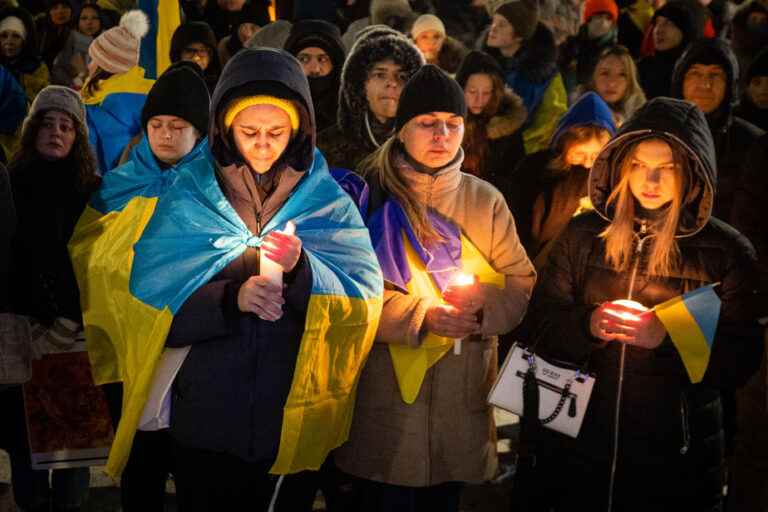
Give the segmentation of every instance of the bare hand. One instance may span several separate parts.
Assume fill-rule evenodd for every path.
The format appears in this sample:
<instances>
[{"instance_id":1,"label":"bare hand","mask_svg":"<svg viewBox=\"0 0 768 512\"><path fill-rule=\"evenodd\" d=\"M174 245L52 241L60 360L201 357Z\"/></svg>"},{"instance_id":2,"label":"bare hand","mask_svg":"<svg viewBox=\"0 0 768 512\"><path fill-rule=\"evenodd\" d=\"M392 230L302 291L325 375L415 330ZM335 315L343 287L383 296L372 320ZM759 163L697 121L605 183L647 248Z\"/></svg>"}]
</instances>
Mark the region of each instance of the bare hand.
<instances>
[{"instance_id":1,"label":"bare hand","mask_svg":"<svg viewBox=\"0 0 768 512\"><path fill-rule=\"evenodd\" d=\"M428 309L424 319L424 323L428 331L440 336L450 338L462 339L478 331L480 327L473 313L463 312L451 305L438 305Z\"/></svg>"},{"instance_id":2,"label":"bare hand","mask_svg":"<svg viewBox=\"0 0 768 512\"><path fill-rule=\"evenodd\" d=\"M302 242L296 235L283 233L278 231L272 231L265 239L261 247L267 257L272 260L281 265L285 273L292 271L298 262L301 254Z\"/></svg>"},{"instance_id":3,"label":"bare hand","mask_svg":"<svg viewBox=\"0 0 768 512\"><path fill-rule=\"evenodd\" d=\"M282 306L285 302L282 296L282 290L281 286L271 283L266 276L251 276L240 288L237 299L239 309L244 312L249 312L255 314L264 320L271 321L275 321L282 317Z\"/></svg>"},{"instance_id":4,"label":"bare hand","mask_svg":"<svg viewBox=\"0 0 768 512\"><path fill-rule=\"evenodd\" d=\"M482 310L485 304L485 295L482 287L478 281L471 285L455 286L449 286L443 293L443 299L448 303L464 313L476 314L478 311Z\"/></svg>"},{"instance_id":5,"label":"bare hand","mask_svg":"<svg viewBox=\"0 0 768 512\"><path fill-rule=\"evenodd\" d=\"M605 302L592 313L590 323L590 329L593 336L606 341L618 341L628 343L648 349L653 349L659 346L666 336L666 330L653 311L647 311L641 312L636 309L612 302Z\"/></svg>"}]
</instances>

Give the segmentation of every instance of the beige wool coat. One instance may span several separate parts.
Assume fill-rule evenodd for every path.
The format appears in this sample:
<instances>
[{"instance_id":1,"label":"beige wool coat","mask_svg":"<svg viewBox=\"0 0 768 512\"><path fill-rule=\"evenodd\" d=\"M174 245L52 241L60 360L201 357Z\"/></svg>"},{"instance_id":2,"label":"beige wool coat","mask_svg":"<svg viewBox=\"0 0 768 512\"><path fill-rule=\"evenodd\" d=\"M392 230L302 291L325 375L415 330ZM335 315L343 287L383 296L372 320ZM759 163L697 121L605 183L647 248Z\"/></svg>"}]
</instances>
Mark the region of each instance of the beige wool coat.
<instances>
[{"instance_id":1,"label":"beige wool coat","mask_svg":"<svg viewBox=\"0 0 768 512\"><path fill-rule=\"evenodd\" d=\"M518 239L513 218L501 193L482 179L460 172L461 159L433 175L417 172L401 158L395 160L400 171L421 201L458 225L496 271L507 276L504 290L491 285L483 285L486 298L480 333L463 340L460 356L450 351L428 370L416 401L408 406L401 397L388 348L389 342L418 346L421 341L419 334L427 310L433 300L392 290L385 290L384 306L377 337L359 383L355 413L349 439L335 454L335 462L341 470L362 478L391 484L409 486L428 486L450 481L480 482L493 477L497 466L496 439L492 411L485 400L497 373L497 335L509 331L519 323L525 312L535 280L535 271Z\"/></svg>"}]
</instances>

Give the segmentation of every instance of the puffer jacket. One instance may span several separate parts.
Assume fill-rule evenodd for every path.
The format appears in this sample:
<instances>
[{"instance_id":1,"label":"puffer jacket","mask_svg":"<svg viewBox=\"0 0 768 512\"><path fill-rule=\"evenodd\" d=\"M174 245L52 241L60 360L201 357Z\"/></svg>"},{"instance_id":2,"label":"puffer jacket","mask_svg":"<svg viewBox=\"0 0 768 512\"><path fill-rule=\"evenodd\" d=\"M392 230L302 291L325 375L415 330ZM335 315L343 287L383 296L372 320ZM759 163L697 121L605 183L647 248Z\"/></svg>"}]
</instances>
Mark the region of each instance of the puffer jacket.
<instances>
[{"instance_id":1,"label":"puffer jacket","mask_svg":"<svg viewBox=\"0 0 768 512\"><path fill-rule=\"evenodd\" d=\"M174 317L166 343L170 347L192 346L172 387L171 435L182 445L235 456L245 461L266 463L274 460L279 446L284 406L289 393L297 356L303 333L312 281L311 269L304 254L292 272L285 275L283 316L275 322L264 321L252 314L241 313L237 305L237 295L242 284L253 275L258 275L259 249L249 248L190 296ZM251 232L261 234L262 228L281 207L311 164L314 150L314 118L309 87L298 62L284 50L242 50L227 65L211 101L212 121L209 132L209 143L215 160L217 176L226 198ZM300 128L271 170L277 183L272 193L260 201L253 174L221 128L222 112L232 100L241 96L263 93L263 82L257 90L253 85L252 69L260 69L259 81L271 81L276 89L294 97L301 117Z\"/></svg>"},{"instance_id":2,"label":"puffer jacket","mask_svg":"<svg viewBox=\"0 0 768 512\"><path fill-rule=\"evenodd\" d=\"M671 97L683 99L683 83L686 72L695 64L714 64L722 67L727 77L727 88L723 99L717 109L706 115L707 122L712 133L717 160L717 172L718 178L713 215L721 219L728 219L732 208L735 191L741 175L749 170L744 169L745 162L744 157L760 136L766 132L733 114L734 108L739 104L739 66L735 55L729 43L721 39L704 39L692 43L678 61L672 77Z\"/></svg>"},{"instance_id":3,"label":"puffer jacket","mask_svg":"<svg viewBox=\"0 0 768 512\"><path fill-rule=\"evenodd\" d=\"M754 295L754 251L748 241L730 226L711 217L716 177L716 165L711 136L702 113L690 103L663 98L645 104L602 151L590 174L589 194L596 211L572 220L552 250L533 299L527 326L529 339L538 338L537 351L552 358L579 364L586 363L597 379L580 433L575 440L540 428L526 434L523 441L545 460L563 461L562 466L579 467L579 473L566 480L559 491L585 505L584 510L605 510L610 494L614 510L673 510L673 505L689 511L719 510L723 480L723 437L720 393L744 384L759 366L762 347ZM608 226L614 210L606 202L617 181L616 160L624 157L627 145L655 135L682 149L690 165L692 179L686 188L684 205L676 237L682 262L670 276L649 276L646 268L650 244L654 230L637 229L637 250L628 272L618 272L606 263L604 241L598 236ZM630 298L650 308L681 294L715 282L722 306L708 367L702 383L692 385L677 351L669 336L653 351L616 342L604 342L590 335L589 318L597 305L610 300ZM551 493L553 469L543 471L535 481ZM613 461L615 465L615 486L609 484Z\"/></svg>"}]
</instances>

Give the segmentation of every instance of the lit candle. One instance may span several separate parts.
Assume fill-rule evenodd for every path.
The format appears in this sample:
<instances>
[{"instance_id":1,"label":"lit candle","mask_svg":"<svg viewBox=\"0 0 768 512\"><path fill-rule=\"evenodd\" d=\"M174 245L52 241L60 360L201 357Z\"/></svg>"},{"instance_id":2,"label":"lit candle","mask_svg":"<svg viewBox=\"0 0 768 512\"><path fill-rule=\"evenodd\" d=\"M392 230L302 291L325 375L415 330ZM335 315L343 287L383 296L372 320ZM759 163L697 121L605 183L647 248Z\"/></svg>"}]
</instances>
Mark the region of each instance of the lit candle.
<instances>
[{"instance_id":1,"label":"lit candle","mask_svg":"<svg viewBox=\"0 0 768 512\"><path fill-rule=\"evenodd\" d=\"M282 287L283 275L284 270L280 264L267 257L264 251L260 251L260 275L266 276L269 280L270 283L276 284ZM284 230L280 232L289 235L293 235L295 232L295 223L288 221Z\"/></svg>"},{"instance_id":2,"label":"lit candle","mask_svg":"<svg viewBox=\"0 0 768 512\"><path fill-rule=\"evenodd\" d=\"M455 275L450 282L450 287L459 287L470 286L475 283L475 275L466 273L460 272ZM459 337L454 340L454 349L453 351L455 355L460 355L462 348L462 341Z\"/></svg>"},{"instance_id":3,"label":"lit candle","mask_svg":"<svg viewBox=\"0 0 768 512\"><path fill-rule=\"evenodd\" d=\"M648 311L648 308L637 302L630 300L622 299L618 300L612 301L612 303L629 308L635 310L639 313L642 313ZM609 309L605 311L623 320L631 320L638 321L641 319L637 315L627 312L621 312Z\"/></svg>"}]
</instances>

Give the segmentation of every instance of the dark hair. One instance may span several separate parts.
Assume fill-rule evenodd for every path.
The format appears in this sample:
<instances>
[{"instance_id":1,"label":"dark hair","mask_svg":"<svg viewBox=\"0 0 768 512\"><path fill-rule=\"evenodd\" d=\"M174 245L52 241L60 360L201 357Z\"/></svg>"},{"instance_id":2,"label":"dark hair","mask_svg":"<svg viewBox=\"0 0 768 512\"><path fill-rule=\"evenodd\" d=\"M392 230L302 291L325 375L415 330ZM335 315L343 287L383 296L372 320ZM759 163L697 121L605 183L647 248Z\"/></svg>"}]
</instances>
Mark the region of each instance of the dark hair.
<instances>
[{"instance_id":1,"label":"dark hair","mask_svg":"<svg viewBox=\"0 0 768 512\"><path fill-rule=\"evenodd\" d=\"M86 97L92 96L99 90L100 86L100 82L109 78L114 74L101 68L97 67L96 71L89 77L86 83L83 87L83 98L88 98Z\"/></svg>"},{"instance_id":2,"label":"dark hair","mask_svg":"<svg viewBox=\"0 0 768 512\"><path fill-rule=\"evenodd\" d=\"M72 148L69 154L65 159L70 161L78 171L78 183L82 190L88 190L90 186L99 180L97 172L97 163L91 147L84 125L73 118L76 133ZM9 163L22 167L39 159L39 154L36 148L37 137L46 113L51 110L45 110L37 113L25 121L19 147Z\"/></svg>"},{"instance_id":3,"label":"dark hair","mask_svg":"<svg viewBox=\"0 0 768 512\"><path fill-rule=\"evenodd\" d=\"M483 71L471 72L466 78L465 85L473 74L484 74L490 77L493 84L491 98L480 114L469 113L465 125L465 133L462 145L465 153L465 157L462 170L471 174L481 177L485 175L487 169L485 167L490 149L487 131L487 125L491 118L499 113L505 94L505 86L500 76L496 74Z\"/></svg>"}]
</instances>

